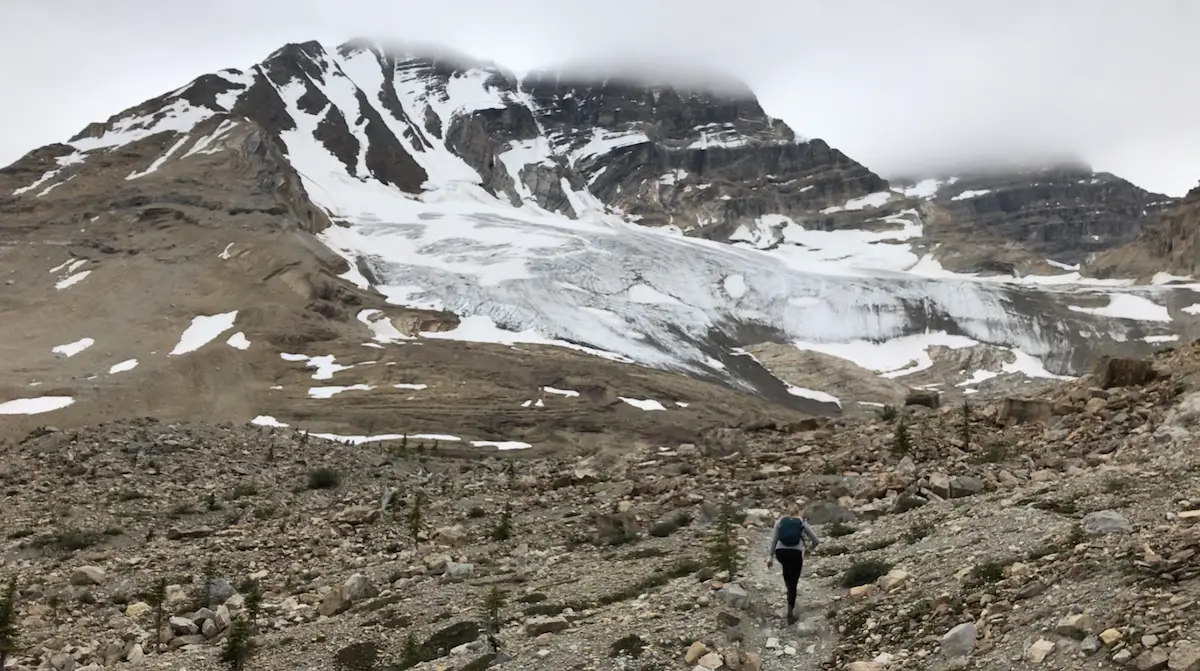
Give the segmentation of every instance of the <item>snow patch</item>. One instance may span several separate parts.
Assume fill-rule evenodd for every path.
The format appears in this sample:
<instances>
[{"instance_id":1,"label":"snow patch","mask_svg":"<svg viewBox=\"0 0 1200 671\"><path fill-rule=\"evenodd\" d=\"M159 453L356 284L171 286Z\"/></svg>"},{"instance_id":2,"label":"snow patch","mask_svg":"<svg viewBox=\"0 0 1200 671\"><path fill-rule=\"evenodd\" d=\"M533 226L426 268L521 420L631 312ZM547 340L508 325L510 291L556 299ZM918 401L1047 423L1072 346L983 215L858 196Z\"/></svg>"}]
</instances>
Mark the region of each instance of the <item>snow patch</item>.
<instances>
[{"instance_id":1,"label":"snow patch","mask_svg":"<svg viewBox=\"0 0 1200 671\"><path fill-rule=\"evenodd\" d=\"M854 211L872 208L877 208L887 203L895 194L890 191L882 191L869 194L864 196L848 200L843 205L828 207L820 211L823 214L829 214L846 211Z\"/></svg>"},{"instance_id":2,"label":"snow patch","mask_svg":"<svg viewBox=\"0 0 1200 671\"><path fill-rule=\"evenodd\" d=\"M85 350L93 345L95 341L91 338L85 337L77 341L52 348L52 352L63 355L69 358L74 356Z\"/></svg>"},{"instance_id":3,"label":"snow patch","mask_svg":"<svg viewBox=\"0 0 1200 671\"><path fill-rule=\"evenodd\" d=\"M952 201L958 201L976 198L993 192L989 189L984 189L982 190L967 190L951 198Z\"/></svg>"},{"instance_id":4,"label":"snow patch","mask_svg":"<svg viewBox=\"0 0 1200 671\"><path fill-rule=\"evenodd\" d=\"M1172 319L1167 308L1156 304L1145 297L1128 294L1109 294L1109 305L1098 308L1091 308L1072 305L1066 306L1072 311L1119 319L1164 322L1171 322Z\"/></svg>"},{"instance_id":5,"label":"snow patch","mask_svg":"<svg viewBox=\"0 0 1200 671\"><path fill-rule=\"evenodd\" d=\"M22 398L0 403L0 415L32 415L45 413L64 408L73 404L75 400L71 397L61 396L44 396L32 398Z\"/></svg>"},{"instance_id":6,"label":"snow patch","mask_svg":"<svg viewBox=\"0 0 1200 671\"><path fill-rule=\"evenodd\" d=\"M251 343L246 337L243 332L239 331L233 335L226 341L228 345L237 349L244 350L248 349Z\"/></svg>"},{"instance_id":7,"label":"snow patch","mask_svg":"<svg viewBox=\"0 0 1200 671\"><path fill-rule=\"evenodd\" d=\"M90 270L86 270L71 275L55 284L55 288L58 290L66 289L80 282L90 275L92 271Z\"/></svg>"},{"instance_id":8,"label":"snow patch","mask_svg":"<svg viewBox=\"0 0 1200 671\"><path fill-rule=\"evenodd\" d=\"M621 400L630 405L645 411L666 410L666 409L659 401L651 399L638 399L626 397L619 397Z\"/></svg>"},{"instance_id":9,"label":"snow patch","mask_svg":"<svg viewBox=\"0 0 1200 671\"><path fill-rule=\"evenodd\" d=\"M109 369L109 374L114 374L131 371L138 366L138 359L129 359L113 365Z\"/></svg>"},{"instance_id":10,"label":"snow patch","mask_svg":"<svg viewBox=\"0 0 1200 671\"><path fill-rule=\"evenodd\" d=\"M169 355L182 355L196 350L214 340L226 331L232 328L238 312L236 310L214 315L201 315L194 318L188 328L184 331L176 345Z\"/></svg>"},{"instance_id":11,"label":"snow patch","mask_svg":"<svg viewBox=\"0 0 1200 671\"><path fill-rule=\"evenodd\" d=\"M370 391L376 387L364 384L356 384L348 386L336 386L314 387L308 389L308 395L313 398L323 399L327 399L331 398L335 395L349 391Z\"/></svg>"},{"instance_id":12,"label":"snow patch","mask_svg":"<svg viewBox=\"0 0 1200 671\"><path fill-rule=\"evenodd\" d=\"M839 398L825 392L787 385L788 394L824 403L836 404L839 408L843 406Z\"/></svg>"},{"instance_id":13,"label":"snow patch","mask_svg":"<svg viewBox=\"0 0 1200 671\"><path fill-rule=\"evenodd\" d=\"M568 397L579 397L581 394L577 391L573 390L561 389L547 386L542 388L543 391L550 394L558 395Z\"/></svg>"},{"instance_id":14,"label":"snow patch","mask_svg":"<svg viewBox=\"0 0 1200 671\"><path fill-rule=\"evenodd\" d=\"M259 415L250 421L250 424L260 426L283 428L287 427L290 425L281 422L272 416L266 415Z\"/></svg>"},{"instance_id":15,"label":"snow patch","mask_svg":"<svg viewBox=\"0 0 1200 671\"><path fill-rule=\"evenodd\" d=\"M501 451L528 449L533 446L527 443L516 441L471 441L471 445L475 447L494 447Z\"/></svg>"}]
</instances>

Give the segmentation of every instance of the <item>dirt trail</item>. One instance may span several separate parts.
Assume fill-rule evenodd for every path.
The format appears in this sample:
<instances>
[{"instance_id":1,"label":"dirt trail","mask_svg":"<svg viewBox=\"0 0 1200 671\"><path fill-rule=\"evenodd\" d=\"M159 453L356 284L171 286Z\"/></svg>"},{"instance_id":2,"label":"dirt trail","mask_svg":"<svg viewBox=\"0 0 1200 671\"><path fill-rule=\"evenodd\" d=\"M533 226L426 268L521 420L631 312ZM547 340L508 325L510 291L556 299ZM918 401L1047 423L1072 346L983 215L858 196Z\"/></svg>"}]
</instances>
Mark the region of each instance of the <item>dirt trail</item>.
<instances>
[{"instance_id":1,"label":"dirt trail","mask_svg":"<svg viewBox=\"0 0 1200 671\"><path fill-rule=\"evenodd\" d=\"M746 563L745 587L750 597L751 608L761 640L754 641L764 653L763 671L819 671L830 656L838 635L825 615L835 596L834 589L829 578L818 578L813 573L813 567L822 560L819 556L807 555L804 570L798 586L796 610L797 623L789 627L786 623L786 590L778 563L767 569L765 552L770 540L770 531L757 535L752 539ZM770 638L776 639L778 647L773 650L765 648ZM785 652L789 646L795 650L792 656Z\"/></svg>"}]
</instances>

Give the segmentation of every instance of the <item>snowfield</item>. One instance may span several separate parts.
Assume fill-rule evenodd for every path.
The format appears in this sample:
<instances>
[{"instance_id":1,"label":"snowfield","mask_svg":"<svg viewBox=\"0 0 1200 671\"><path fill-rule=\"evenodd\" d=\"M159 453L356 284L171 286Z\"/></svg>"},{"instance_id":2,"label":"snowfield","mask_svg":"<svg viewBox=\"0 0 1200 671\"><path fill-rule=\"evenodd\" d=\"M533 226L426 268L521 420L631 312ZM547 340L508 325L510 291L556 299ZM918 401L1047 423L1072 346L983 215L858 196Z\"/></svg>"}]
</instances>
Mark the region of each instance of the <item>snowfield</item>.
<instances>
[{"instance_id":1,"label":"snowfield","mask_svg":"<svg viewBox=\"0 0 1200 671\"><path fill-rule=\"evenodd\" d=\"M378 280L377 288L392 304L451 311L462 317L458 329L421 337L568 347L598 356L725 379L748 388L726 364L743 326L755 326L784 342L856 361L886 377L899 377L928 367L930 346L968 347L984 343L1010 348L1017 357L1012 369L1037 378L1074 373L1079 351L1102 342L1165 342L1164 327L1174 321L1166 300L1172 292L1198 293L1198 284L1132 286L1129 280L1089 280L1072 271L1049 277L983 278L950 273L914 245L925 225L916 209L878 216L873 230L810 230L785 216L770 213L733 234L733 245L682 236L676 231L645 227L605 205L583 185L561 182L575 218L538 207L520 178L522 168L551 161L588 164L593 178L604 170L604 154L651 140L641 133L595 131L587 142L573 149L549 137L511 142L497 164L515 179L519 206L482 188L482 178L423 124L398 119L381 100L387 88L373 53L328 47L315 63L326 75L313 83L332 103L311 114L300 109L306 87L301 81L272 81L296 127L280 133L288 156L313 201L336 222L319 239L352 263L343 278L365 288L369 282L353 262L364 260ZM202 137L193 130L218 112L171 100L162 114L120 119L104 134L71 142L74 151L21 192L52 182L60 170L96 150L117 147L167 130L182 137L131 180L198 152L218 152L225 125ZM410 153L429 175L421 195L407 194L367 176L365 129L357 123L348 127L359 143L351 171L313 135L327 114L361 120L367 103L404 146L424 148ZM412 69L397 70L393 90L409 120L436 119L445 130L464 114L514 105L529 105L528 96L492 88L492 75L479 69L451 74L443 96ZM237 312L195 317L170 355L192 352L232 330ZM823 212L874 211L901 197L931 197L946 183L931 179L911 187L874 193L826 208ZM376 348L408 340L378 311L366 310L357 316ZM281 355L315 369L313 379L328 379L342 367L326 356ZM251 77L223 71L231 88L217 99L228 111L250 85ZM699 143L705 147L738 147L741 139L711 128ZM54 269L69 274L54 286L63 290L87 277L80 260ZM837 405L840 400L824 392L792 387L792 395ZM310 395L323 399L358 387L311 388ZM623 399L646 410L664 410L654 399ZM1108 297L1106 308L1080 307L1083 297ZM251 342L239 331L225 342L244 350ZM663 185L674 184L682 170L658 178ZM985 196L969 190L954 199ZM229 258L231 243L219 256Z\"/></svg>"}]
</instances>

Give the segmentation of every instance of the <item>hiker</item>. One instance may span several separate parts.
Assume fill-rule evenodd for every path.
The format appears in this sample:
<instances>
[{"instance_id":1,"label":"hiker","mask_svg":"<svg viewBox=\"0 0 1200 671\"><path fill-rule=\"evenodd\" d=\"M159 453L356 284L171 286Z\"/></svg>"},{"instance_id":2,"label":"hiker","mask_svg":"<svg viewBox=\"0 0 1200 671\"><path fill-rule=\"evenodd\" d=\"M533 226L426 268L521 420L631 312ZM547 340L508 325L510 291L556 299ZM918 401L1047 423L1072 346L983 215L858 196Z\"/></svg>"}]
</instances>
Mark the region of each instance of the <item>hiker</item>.
<instances>
[{"instance_id":1,"label":"hiker","mask_svg":"<svg viewBox=\"0 0 1200 671\"><path fill-rule=\"evenodd\" d=\"M796 619L793 613L797 596L797 585L802 571L805 551L805 537L810 540L814 550L821 542L806 521L798 516L784 516L779 519L775 527L769 548L767 563L767 568L771 569L775 558L780 562L787 591L787 625L795 624Z\"/></svg>"}]
</instances>

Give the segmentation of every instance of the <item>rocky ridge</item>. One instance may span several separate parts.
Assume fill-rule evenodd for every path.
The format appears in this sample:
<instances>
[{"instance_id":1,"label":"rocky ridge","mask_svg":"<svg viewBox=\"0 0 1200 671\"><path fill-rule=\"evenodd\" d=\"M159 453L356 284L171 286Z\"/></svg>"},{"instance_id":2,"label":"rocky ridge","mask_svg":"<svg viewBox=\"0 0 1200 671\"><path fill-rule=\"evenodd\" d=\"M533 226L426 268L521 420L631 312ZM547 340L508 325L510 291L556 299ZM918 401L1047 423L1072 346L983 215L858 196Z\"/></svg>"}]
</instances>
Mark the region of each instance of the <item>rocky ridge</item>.
<instances>
[{"instance_id":1,"label":"rocky ridge","mask_svg":"<svg viewBox=\"0 0 1200 671\"><path fill-rule=\"evenodd\" d=\"M349 446L267 428L128 421L69 431L41 429L5 447L2 576L17 579L20 639L15 669L212 668L231 621L245 616L251 579L264 591L252 669L315 668L341 659L342 668L539 669L940 669L1197 668L1200 524L1193 428L1200 415L1200 344L1162 352L1149 361L1109 359L1092 376L1043 395L963 408L912 409L908 415L832 422L810 429L713 430L695 444L605 452L586 457L458 458L434 442ZM781 621L782 585L761 568L767 532L776 514L799 505L824 541L806 564L800 622L791 629ZM706 565L721 501L734 505L743 560L736 576L721 575ZM493 586L507 594L495 657L483 635L482 603ZM164 627L155 633L150 594L164 581ZM408 531L412 507L422 510L417 538Z\"/></svg>"}]
</instances>

